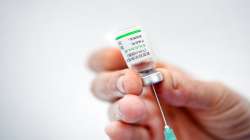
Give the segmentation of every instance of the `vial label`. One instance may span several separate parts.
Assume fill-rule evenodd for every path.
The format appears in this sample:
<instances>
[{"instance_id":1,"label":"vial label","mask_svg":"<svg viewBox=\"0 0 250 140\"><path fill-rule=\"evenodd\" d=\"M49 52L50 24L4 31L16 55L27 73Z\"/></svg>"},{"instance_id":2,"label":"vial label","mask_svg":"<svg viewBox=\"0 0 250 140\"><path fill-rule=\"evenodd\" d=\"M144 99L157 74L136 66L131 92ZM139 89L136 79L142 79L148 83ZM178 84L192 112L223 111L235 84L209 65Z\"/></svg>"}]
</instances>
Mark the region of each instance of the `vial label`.
<instances>
[{"instance_id":1,"label":"vial label","mask_svg":"<svg viewBox=\"0 0 250 140\"><path fill-rule=\"evenodd\" d=\"M116 40L118 45L127 64L130 68L133 65L141 63L145 61L145 62L153 60L152 59L152 54L150 48L146 45L148 44L142 29L136 26L120 32L115 39Z\"/></svg>"}]
</instances>

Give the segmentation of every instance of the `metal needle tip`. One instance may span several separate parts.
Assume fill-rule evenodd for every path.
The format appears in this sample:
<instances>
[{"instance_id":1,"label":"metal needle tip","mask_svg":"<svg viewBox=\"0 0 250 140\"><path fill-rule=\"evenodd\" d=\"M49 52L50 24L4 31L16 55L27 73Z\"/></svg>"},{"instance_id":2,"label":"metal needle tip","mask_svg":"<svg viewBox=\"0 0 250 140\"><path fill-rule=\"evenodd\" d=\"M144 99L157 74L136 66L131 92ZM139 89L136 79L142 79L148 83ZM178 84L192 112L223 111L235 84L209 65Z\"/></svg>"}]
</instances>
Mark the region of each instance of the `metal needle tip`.
<instances>
[{"instance_id":1,"label":"metal needle tip","mask_svg":"<svg viewBox=\"0 0 250 140\"><path fill-rule=\"evenodd\" d=\"M164 112L163 111L162 107L157 94L155 89L154 85L151 85L151 86L153 90L154 95L156 99L159 109L161 113L161 115L163 119L165 127L165 128L169 128L169 126L167 124Z\"/></svg>"}]
</instances>

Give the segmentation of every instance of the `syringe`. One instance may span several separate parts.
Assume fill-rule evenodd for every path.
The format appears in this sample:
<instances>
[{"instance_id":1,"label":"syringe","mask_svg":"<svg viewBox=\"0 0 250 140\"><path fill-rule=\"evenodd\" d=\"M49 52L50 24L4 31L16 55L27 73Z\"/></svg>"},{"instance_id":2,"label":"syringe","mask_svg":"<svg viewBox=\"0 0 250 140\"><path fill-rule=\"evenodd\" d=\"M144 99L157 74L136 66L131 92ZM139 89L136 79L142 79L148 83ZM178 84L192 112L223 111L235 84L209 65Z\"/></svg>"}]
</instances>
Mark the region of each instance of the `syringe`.
<instances>
[{"instance_id":1,"label":"syringe","mask_svg":"<svg viewBox=\"0 0 250 140\"><path fill-rule=\"evenodd\" d=\"M148 86L150 85L154 96L155 96L156 101L162 117L164 124L164 136L165 140L176 140L176 137L173 131L169 126L167 123L165 115L163 110L162 105L160 101L154 85L155 84L157 84L163 81L163 77L161 73L153 69L154 70L151 70L150 74L144 74L146 73L142 74L142 78L144 86ZM143 75L147 75L145 76L143 76Z\"/></svg>"},{"instance_id":2,"label":"syringe","mask_svg":"<svg viewBox=\"0 0 250 140\"><path fill-rule=\"evenodd\" d=\"M164 124L164 134L165 140L176 140L176 137L173 131L168 125L166 121L166 118L164 113L159 99L156 91L154 85L151 85L152 89L158 105L159 109L161 113Z\"/></svg>"}]
</instances>

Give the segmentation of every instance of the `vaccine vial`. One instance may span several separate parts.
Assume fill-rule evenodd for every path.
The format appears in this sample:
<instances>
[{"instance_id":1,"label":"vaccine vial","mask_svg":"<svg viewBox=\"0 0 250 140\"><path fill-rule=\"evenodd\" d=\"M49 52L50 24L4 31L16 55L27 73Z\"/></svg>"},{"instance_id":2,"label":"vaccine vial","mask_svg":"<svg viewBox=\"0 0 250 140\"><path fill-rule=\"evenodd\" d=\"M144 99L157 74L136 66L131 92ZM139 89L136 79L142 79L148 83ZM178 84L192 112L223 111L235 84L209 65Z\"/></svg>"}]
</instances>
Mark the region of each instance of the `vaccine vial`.
<instances>
[{"instance_id":1,"label":"vaccine vial","mask_svg":"<svg viewBox=\"0 0 250 140\"><path fill-rule=\"evenodd\" d=\"M161 82L163 78L162 74L155 69L155 65L152 51L147 40L144 32L140 26L135 26L123 30L117 33L115 37L116 44L118 45L127 64L129 68L133 69L139 73L142 79L144 86L151 86L158 105L165 125L164 132L165 140L177 140L173 131L167 124L166 120L160 101L158 97L155 89L154 84Z\"/></svg>"},{"instance_id":2,"label":"vaccine vial","mask_svg":"<svg viewBox=\"0 0 250 140\"><path fill-rule=\"evenodd\" d=\"M140 75L142 79L145 86L150 85L152 85L160 82L164 79L161 73L155 70L155 65L152 51L146 38L146 36L143 30L140 26L135 26L120 31L120 32L116 33L115 38L116 43L120 49L128 67L138 72Z\"/></svg>"}]
</instances>

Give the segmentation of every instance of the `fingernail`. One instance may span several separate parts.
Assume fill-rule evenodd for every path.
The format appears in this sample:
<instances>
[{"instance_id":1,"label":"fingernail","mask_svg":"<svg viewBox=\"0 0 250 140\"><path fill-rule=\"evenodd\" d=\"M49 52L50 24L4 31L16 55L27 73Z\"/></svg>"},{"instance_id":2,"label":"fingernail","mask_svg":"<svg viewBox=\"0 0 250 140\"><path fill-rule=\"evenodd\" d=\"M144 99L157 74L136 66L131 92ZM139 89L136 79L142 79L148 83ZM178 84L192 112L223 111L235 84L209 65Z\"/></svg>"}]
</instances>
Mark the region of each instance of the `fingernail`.
<instances>
[{"instance_id":1,"label":"fingernail","mask_svg":"<svg viewBox=\"0 0 250 140\"><path fill-rule=\"evenodd\" d=\"M114 121L121 120L123 115L120 110L120 106L117 102L111 109L110 107L109 113L112 115L110 117L112 118L110 119Z\"/></svg>"},{"instance_id":2,"label":"fingernail","mask_svg":"<svg viewBox=\"0 0 250 140\"><path fill-rule=\"evenodd\" d=\"M118 80L117 81L116 86L118 90L122 93L125 93L124 86L124 76L120 76Z\"/></svg>"},{"instance_id":3,"label":"fingernail","mask_svg":"<svg viewBox=\"0 0 250 140\"><path fill-rule=\"evenodd\" d=\"M123 116L122 111L121 113L120 105L118 104L115 109L115 116L116 120L121 120Z\"/></svg>"},{"instance_id":4,"label":"fingernail","mask_svg":"<svg viewBox=\"0 0 250 140\"><path fill-rule=\"evenodd\" d=\"M112 107L113 108L109 108L108 112L109 112L111 118L109 118L113 121L118 121L122 119L123 113L122 115L119 103L115 103Z\"/></svg>"}]
</instances>

